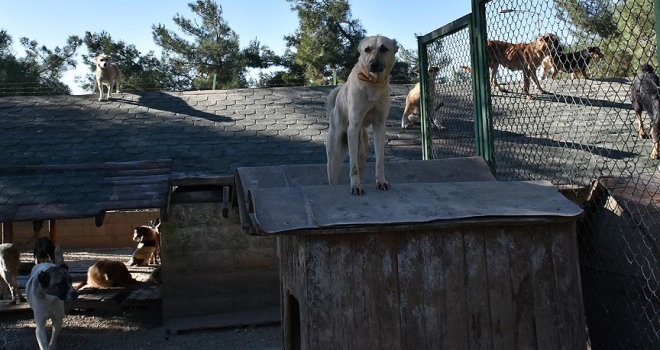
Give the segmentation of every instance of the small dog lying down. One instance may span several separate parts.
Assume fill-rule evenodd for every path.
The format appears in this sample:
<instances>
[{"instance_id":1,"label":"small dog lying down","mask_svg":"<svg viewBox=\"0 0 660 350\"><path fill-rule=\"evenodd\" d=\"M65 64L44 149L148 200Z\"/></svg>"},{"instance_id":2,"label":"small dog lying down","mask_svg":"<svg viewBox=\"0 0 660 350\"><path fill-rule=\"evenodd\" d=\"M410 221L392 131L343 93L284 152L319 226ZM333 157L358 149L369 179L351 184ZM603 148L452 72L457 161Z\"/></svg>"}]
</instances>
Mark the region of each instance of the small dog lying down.
<instances>
[{"instance_id":1,"label":"small dog lying down","mask_svg":"<svg viewBox=\"0 0 660 350\"><path fill-rule=\"evenodd\" d=\"M98 261L88 268L87 276L75 287L78 290L86 286L97 288L126 287L137 282L136 281L128 270L125 264L119 261L104 259Z\"/></svg>"},{"instance_id":2,"label":"small dog lying down","mask_svg":"<svg viewBox=\"0 0 660 350\"><path fill-rule=\"evenodd\" d=\"M588 65L596 58L600 58L605 57L598 47L589 47L580 51L568 53L558 52L554 55L546 56L543 60L541 66L541 79L545 79L550 71L552 70L551 78L554 79L558 72L562 71L567 73L571 73L571 78L575 79L578 74L582 74L586 80L590 77L587 72Z\"/></svg>"},{"instance_id":3,"label":"small dog lying down","mask_svg":"<svg viewBox=\"0 0 660 350\"><path fill-rule=\"evenodd\" d=\"M632 107L636 114L638 123L638 134L640 138L647 138L644 128L642 118L642 111L646 111L651 120L651 126L650 131L653 145L650 157L658 160L660 148L659 142L660 116L660 97L658 93L658 89L660 85L660 80L653 67L645 63L641 69L641 73L633 80L632 87L629 94L632 103Z\"/></svg>"},{"instance_id":4,"label":"small dog lying down","mask_svg":"<svg viewBox=\"0 0 660 350\"><path fill-rule=\"evenodd\" d=\"M65 315L64 302L77 299L78 294L71 284L71 278L67 271L57 265L50 263L41 263L34 266L31 271L30 277L26 284L26 289L27 301L34 313L36 328L36 335L40 350L55 349L57 344L57 340L62 327L63 320ZM48 340L46 328L46 323L50 319L52 323L52 332L50 342Z\"/></svg>"}]
</instances>

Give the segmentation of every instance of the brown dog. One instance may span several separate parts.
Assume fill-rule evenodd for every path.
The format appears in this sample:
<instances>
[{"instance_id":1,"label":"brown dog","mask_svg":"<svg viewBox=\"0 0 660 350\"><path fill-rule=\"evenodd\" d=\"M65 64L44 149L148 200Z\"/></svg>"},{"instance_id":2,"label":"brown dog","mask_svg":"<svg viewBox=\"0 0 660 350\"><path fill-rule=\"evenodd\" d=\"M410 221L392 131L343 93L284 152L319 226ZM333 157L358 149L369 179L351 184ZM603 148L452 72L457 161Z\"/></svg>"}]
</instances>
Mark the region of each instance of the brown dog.
<instances>
[{"instance_id":1,"label":"brown dog","mask_svg":"<svg viewBox=\"0 0 660 350\"><path fill-rule=\"evenodd\" d=\"M541 79L545 79L550 71L552 70L551 78L554 79L558 72L562 71L567 73L571 73L571 79L575 79L579 73L583 75L585 79L589 78L587 71L588 66L594 58L604 58L604 55L598 47L589 47L580 51L565 53L559 52L555 55L551 56L546 56L543 60L541 66Z\"/></svg>"},{"instance_id":2,"label":"brown dog","mask_svg":"<svg viewBox=\"0 0 660 350\"><path fill-rule=\"evenodd\" d=\"M125 264L119 261L104 259L98 261L89 267L87 274L83 281L75 287L78 290L85 286L88 286L96 288L125 287L136 282L128 270Z\"/></svg>"},{"instance_id":3,"label":"brown dog","mask_svg":"<svg viewBox=\"0 0 660 350\"><path fill-rule=\"evenodd\" d=\"M154 221L150 221L147 225L139 226L134 229L133 240L139 243L128 264L131 266L145 266L150 263L153 264L161 264L161 235L159 229L161 223L159 218Z\"/></svg>"},{"instance_id":4,"label":"brown dog","mask_svg":"<svg viewBox=\"0 0 660 350\"><path fill-rule=\"evenodd\" d=\"M11 243L6 243L4 244L0 244L0 298L2 298L7 285L11 295L10 305L15 305L18 301L25 302L26 299L20 292L17 280L20 264L20 255L23 245Z\"/></svg>"},{"instance_id":5,"label":"brown dog","mask_svg":"<svg viewBox=\"0 0 660 350\"><path fill-rule=\"evenodd\" d=\"M512 43L490 39L487 43L486 54L491 73L490 80L493 85L503 92L509 92L500 86L497 79L497 72L500 65L515 71L522 71L523 75L523 86L526 97L531 98L529 91L530 81L533 81L539 90L543 93L549 93L541 88L536 74L536 70L541 64L545 56L554 55L562 50L558 37L554 34L545 34L538 37L534 42L528 43Z\"/></svg>"},{"instance_id":6,"label":"brown dog","mask_svg":"<svg viewBox=\"0 0 660 350\"><path fill-rule=\"evenodd\" d=\"M421 86L419 81L408 94L406 98L405 106L401 122L401 128L408 128L414 125L419 125L421 122L420 102L421 94ZM436 66L429 66L428 71L429 73L427 79L429 99L435 94L436 83L435 79L440 68ZM419 70L415 68L414 72L419 74Z\"/></svg>"}]
</instances>

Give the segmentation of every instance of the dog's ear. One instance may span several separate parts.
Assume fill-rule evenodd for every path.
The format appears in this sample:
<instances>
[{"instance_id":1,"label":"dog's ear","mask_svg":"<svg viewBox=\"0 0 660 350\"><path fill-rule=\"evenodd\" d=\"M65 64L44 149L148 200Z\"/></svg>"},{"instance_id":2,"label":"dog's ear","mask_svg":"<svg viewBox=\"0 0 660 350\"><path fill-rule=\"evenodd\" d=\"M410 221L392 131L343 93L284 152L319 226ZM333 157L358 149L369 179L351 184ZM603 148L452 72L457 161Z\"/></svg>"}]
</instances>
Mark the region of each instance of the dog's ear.
<instances>
[{"instance_id":1,"label":"dog's ear","mask_svg":"<svg viewBox=\"0 0 660 350\"><path fill-rule=\"evenodd\" d=\"M44 271L43 271L39 273L37 277L40 284L44 289L50 286L50 274Z\"/></svg>"},{"instance_id":2,"label":"dog's ear","mask_svg":"<svg viewBox=\"0 0 660 350\"><path fill-rule=\"evenodd\" d=\"M393 50L393 54L396 54L398 51L399 46L398 45L397 41L394 39L390 39L392 40Z\"/></svg>"}]
</instances>

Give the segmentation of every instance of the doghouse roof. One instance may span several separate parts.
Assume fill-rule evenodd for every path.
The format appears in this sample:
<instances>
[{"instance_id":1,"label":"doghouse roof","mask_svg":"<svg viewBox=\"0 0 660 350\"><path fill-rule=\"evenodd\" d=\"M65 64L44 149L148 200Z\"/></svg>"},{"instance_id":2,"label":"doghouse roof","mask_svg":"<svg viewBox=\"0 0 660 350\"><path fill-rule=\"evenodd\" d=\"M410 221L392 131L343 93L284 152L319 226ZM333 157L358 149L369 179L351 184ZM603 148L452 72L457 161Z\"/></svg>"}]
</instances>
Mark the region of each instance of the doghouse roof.
<instances>
[{"instance_id":1,"label":"doghouse roof","mask_svg":"<svg viewBox=\"0 0 660 350\"><path fill-rule=\"evenodd\" d=\"M582 214L582 209L561 195L549 181L496 181L485 161L479 157L425 160L386 163L386 174L393 187L388 191L379 191L374 188L373 164L366 166L365 185L369 184L367 195L359 197L351 195L348 175L345 171L337 186L330 186L319 180L325 172L324 166L319 164L246 168L238 168L236 177L238 193L237 200L242 227L247 233L259 235L280 234L312 234L399 230L414 227L453 224L458 222L483 223L542 222L573 219ZM344 193L337 196L337 191Z\"/></svg>"},{"instance_id":2,"label":"doghouse roof","mask_svg":"<svg viewBox=\"0 0 660 350\"><path fill-rule=\"evenodd\" d=\"M103 210L164 208L171 185L183 180L212 181L216 178L231 176L235 167L325 163L325 131L328 126L324 111L326 97L331 87L307 88L296 87L192 92L153 92L117 95L114 101L97 101L98 95L68 96L25 96L0 98L0 222L91 217ZM387 161L419 159L421 154L419 131L401 134L399 121L408 86L393 86L393 102L388 127L397 131L388 133Z\"/></svg>"}]
</instances>

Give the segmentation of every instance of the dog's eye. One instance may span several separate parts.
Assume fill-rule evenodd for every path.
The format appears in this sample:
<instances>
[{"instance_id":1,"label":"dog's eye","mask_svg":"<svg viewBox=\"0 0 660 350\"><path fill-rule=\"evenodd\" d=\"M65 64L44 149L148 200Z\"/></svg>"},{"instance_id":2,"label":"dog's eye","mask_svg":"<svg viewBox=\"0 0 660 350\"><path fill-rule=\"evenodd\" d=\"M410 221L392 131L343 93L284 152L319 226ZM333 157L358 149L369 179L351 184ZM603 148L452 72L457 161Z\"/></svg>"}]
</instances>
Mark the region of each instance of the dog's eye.
<instances>
[{"instance_id":1,"label":"dog's eye","mask_svg":"<svg viewBox=\"0 0 660 350\"><path fill-rule=\"evenodd\" d=\"M388 52L389 50L386 46L382 45L379 47L379 51L382 53Z\"/></svg>"},{"instance_id":2,"label":"dog's eye","mask_svg":"<svg viewBox=\"0 0 660 350\"><path fill-rule=\"evenodd\" d=\"M366 47L364 51L366 52L364 53L369 53L373 50L372 49L371 47Z\"/></svg>"}]
</instances>

